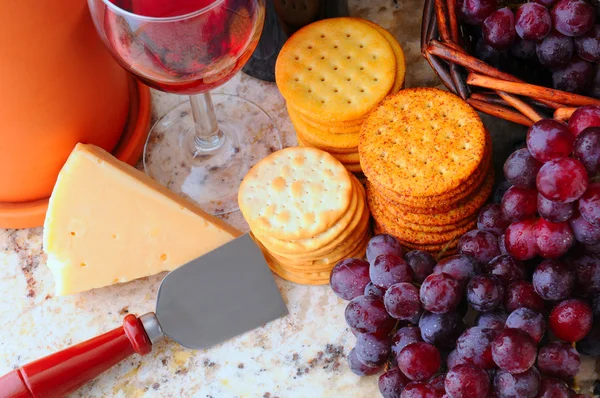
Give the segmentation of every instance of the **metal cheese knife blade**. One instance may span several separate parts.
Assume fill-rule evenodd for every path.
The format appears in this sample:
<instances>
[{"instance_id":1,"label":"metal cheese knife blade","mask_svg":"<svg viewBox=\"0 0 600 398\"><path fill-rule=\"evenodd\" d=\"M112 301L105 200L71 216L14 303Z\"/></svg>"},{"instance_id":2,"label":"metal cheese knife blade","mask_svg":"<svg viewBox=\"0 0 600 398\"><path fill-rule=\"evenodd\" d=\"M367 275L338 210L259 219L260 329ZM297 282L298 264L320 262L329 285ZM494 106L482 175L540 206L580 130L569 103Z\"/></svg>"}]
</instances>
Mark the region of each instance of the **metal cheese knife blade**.
<instances>
[{"instance_id":1,"label":"metal cheese knife blade","mask_svg":"<svg viewBox=\"0 0 600 398\"><path fill-rule=\"evenodd\" d=\"M167 336L185 347L196 349L204 349L256 328L278 318L285 316L288 312L261 251L250 236L246 234L170 272L163 280L159 289L155 313L144 314L139 318L131 314L126 316L122 326L97 337L18 368L0 378L0 397L61 397L75 390L98 375L134 353L145 355L152 351L152 346Z\"/></svg>"}]
</instances>

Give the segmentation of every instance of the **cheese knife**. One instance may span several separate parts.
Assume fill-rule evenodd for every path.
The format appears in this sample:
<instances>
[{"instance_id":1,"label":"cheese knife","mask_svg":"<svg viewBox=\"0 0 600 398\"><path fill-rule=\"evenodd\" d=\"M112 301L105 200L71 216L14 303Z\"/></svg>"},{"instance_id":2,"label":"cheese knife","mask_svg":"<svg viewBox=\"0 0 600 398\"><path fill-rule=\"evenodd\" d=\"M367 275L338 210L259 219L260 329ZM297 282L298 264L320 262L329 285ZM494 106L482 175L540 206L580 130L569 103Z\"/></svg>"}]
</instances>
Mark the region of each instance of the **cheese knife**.
<instances>
[{"instance_id":1,"label":"cheese knife","mask_svg":"<svg viewBox=\"0 0 600 398\"><path fill-rule=\"evenodd\" d=\"M250 236L246 234L170 272L164 279L159 288L155 311L138 317L132 314L125 316L122 326L92 339L27 364L0 377L0 397L21 398L40 398L61 397L77 389L103 372L135 353L145 355L151 352L154 345L167 337L185 347L193 349L205 349L284 316L288 313L287 309L261 251Z\"/></svg>"}]
</instances>

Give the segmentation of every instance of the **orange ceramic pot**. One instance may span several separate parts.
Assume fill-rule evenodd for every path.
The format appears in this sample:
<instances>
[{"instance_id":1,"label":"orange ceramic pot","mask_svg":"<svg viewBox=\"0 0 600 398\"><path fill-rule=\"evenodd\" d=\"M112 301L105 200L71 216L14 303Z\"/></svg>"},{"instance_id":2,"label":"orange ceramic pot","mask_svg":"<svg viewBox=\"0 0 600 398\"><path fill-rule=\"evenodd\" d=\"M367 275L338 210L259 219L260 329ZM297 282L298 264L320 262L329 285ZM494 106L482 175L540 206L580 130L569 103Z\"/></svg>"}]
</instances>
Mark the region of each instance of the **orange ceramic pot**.
<instances>
[{"instance_id":1,"label":"orange ceramic pot","mask_svg":"<svg viewBox=\"0 0 600 398\"><path fill-rule=\"evenodd\" d=\"M47 198L51 193L57 174L77 142L92 143L112 152L125 128L129 111L129 99L128 75L113 59L97 35L85 0L20 0L3 2L0 17L0 145L0 202L24 202Z\"/></svg>"}]
</instances>

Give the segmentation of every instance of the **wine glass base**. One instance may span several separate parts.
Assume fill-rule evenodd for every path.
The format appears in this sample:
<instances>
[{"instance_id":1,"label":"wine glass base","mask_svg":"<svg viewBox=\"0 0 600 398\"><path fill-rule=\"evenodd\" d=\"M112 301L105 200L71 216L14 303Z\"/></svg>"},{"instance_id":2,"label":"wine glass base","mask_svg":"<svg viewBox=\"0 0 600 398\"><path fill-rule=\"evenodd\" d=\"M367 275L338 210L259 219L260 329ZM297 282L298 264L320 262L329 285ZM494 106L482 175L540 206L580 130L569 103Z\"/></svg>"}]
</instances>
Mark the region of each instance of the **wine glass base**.
<instances>
[{"instance_id":1,"label":"wine glass base","mask_svg":"<svg viewBox=\"0 0 600 398\"><path fill-rule=\"evenodd\" d=\"M214 215L230 213L239 209L237 198L240 183L252 166L273 152L281 149L281 141L278 129L268 115L257 105L238 96L225 94L212 94L215 112L221 130L225 136L223 144L217 150L205 152L194 147L194 123L189 100L175 107L157 121L150 132L144 150L144 170L149 176L176 193L195 202L205 211Z\"/></svg>"}]
</instances>

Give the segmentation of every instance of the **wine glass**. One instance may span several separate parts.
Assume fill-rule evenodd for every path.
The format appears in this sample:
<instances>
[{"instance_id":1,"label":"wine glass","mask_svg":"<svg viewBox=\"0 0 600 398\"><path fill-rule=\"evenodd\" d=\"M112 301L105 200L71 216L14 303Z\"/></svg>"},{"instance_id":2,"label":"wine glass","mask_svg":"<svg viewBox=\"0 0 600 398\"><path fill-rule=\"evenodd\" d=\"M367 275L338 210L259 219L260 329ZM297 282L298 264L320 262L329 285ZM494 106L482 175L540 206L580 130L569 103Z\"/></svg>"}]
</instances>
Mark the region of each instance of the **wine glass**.
<instances>
[{"instance_id":1,"label":"wine glass","mask_svg":"<svg viewBox=\"0 0 600 398\"><path fill-rule=\"evenodd\" d=\"M237 192L241 181L250 168L260 159L281 148L279 133L273 122L262 109L252 102L233 95L219 94L211 95L209 91L225 83L244 66L257 45L263 27L265 12L264 0L87 0L97 30L116 60L149 86L164 92L189 95L189 100L179 105L160 118L152 128L145 146L143 164L147 174L170 189L197 202L206 211L213 214L222 214L237 210Z\"/></svg>"}]
</instances>

